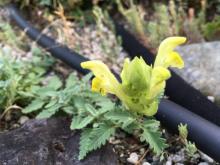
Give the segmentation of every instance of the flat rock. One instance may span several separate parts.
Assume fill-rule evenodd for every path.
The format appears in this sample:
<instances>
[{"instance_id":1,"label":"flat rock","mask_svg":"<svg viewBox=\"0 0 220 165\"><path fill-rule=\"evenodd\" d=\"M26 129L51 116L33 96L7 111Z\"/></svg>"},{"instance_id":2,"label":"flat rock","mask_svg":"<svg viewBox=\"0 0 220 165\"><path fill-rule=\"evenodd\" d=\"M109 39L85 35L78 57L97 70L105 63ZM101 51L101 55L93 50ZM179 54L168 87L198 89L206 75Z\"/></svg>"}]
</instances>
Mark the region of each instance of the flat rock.
<instances>
[{"instance_id":1,"label":"flat rock","mask_svg":"<svg viewBox=\"0 0 220 165\"><path fill-rule=\"evenodd\" d=\"M34 119L27 122L20 128L7 132L0 134L0 165L117 165L117 158L110 145L106 145L99 150L93 152L87 156L85 160L81 161L78 161L79 145L79 139L80 135L79 132L71 131L69 128L70 121L65 118L54 118L50 119L36 120Z\"/></svg>"},{"instance_id":2,"label":"flat rock","mask_svg":"<svg viewBox=\"0 0 220 165\"><path fill-rule=\"evenodd\" d=\"M199 90L204 94L207 96L213 96L215 97L215 101L220 105L220 55L220 42L208 42L204 43L194 44L178 47L177 51L180 53L183 58L185 62L185 66L184 69L180 69L180 70L175 69L175 72L178 74L189 83L194 87Z\"/></svg>"}]
</instances>

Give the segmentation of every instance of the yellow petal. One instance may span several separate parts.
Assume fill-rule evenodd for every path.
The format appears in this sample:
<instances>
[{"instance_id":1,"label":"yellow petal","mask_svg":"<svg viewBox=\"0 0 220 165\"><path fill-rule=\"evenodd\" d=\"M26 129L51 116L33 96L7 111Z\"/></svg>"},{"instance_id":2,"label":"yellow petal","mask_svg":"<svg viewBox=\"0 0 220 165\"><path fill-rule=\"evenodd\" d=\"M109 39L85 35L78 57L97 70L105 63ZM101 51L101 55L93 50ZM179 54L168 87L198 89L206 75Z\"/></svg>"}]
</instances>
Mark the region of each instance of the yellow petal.
<instances>
[{"instance_id":1,"label":"yellow petal","mask_svg":"<svg viewBox=\"0 0 220 165\"><path fill-rule=\"evenodd\" d=\"M104 84L102 80L103 79L100 79L96 77L94 79L93 77L92 84L92 91L101 93L102 95L106 95L106 90L104 88Z\"/></svg>"},{"instance_id":2,"label":"yellow petal","mask_svg":"<svg viewBox=\"0 0 220 165\"><path fill-rule=\"evenodd\" d=\"M169 70L165 68L158 66L159 67L154 67L152 71L151 83L151 87L160 83L168 79L171 75Z\"/></svg>"},{"instance_id":3,"label":"yellow petal","mask_svg":"<svg viewBox=\"0 0 220 165\"><path fill-rule=\"evenodd\" d=\"M186 40L186 38L184 37L170 37L166 39L160 44L157 56L155 61L154 66L161 66L166 68L170 66L175 67L182 68L184 65L184 63L182 59L178 53L173 50L179 45L183 44Z\"/></svg>"},{"instance_id":4,"label":"yellow petal","mask_svg":"<svg viewBox=\"0 0 220 165\"><path fill-rule=\"evenodd\" d=\"M90 61L82 62L81 64L82 68L86 69L90 69L93 73L95 76L95 77L92 82L92 90L98 92L99 92L103 95L105 95L107 93L115 94L115 90L116 91L119 84L119 83L115 77L111 72L107 66L102 62L97 60L93 60L95 61Z\"/></svg>"},{"instance_id":5,"label":"yellow petal","mask_svg":"<svg viewBox=\"0 0 220 165\"><path fill-rule=\"evenodd\" d=\"M152 71L152 75L150 83L150 89L148 94L150 98L154 98L159 95L164 91L165 85L165 81L169 78L170 78L171 75L169 70L165 68L158 66L159 67L154 67Z\"/></svg>"},{"instance_id":6,"label":"yellow petal","mask_svg":"<svg viewBox=\"0 0 220 165\"><path fill-rule=\"evenodd\" d=\"M170 67L168 66L175 67L181 69L184 67L184 62L180 56L177 52L173 52L171 53L170 53L169 57L168 57L166 61L165 59L165 63L166 67Z\"/></svg>"}]
</instances>

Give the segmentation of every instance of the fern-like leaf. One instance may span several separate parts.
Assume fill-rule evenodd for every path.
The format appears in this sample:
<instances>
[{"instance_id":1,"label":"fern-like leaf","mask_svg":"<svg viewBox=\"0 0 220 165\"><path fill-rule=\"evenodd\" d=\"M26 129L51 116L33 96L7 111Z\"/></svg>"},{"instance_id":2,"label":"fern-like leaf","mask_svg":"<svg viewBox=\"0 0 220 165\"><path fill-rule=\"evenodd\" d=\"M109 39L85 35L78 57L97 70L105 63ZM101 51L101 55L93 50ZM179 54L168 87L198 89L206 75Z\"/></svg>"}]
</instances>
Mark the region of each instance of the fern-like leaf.
<instances>
[{"instance_id":1,"label":"fern-like leaf","mask_svg":"<svg viewBox=\"0 0 220 165\"><path fill-rule=\"evenodd\" d=\"M45 103L43 100L37 99L35 100L33 100L27 107L22 110L22 113L30 113L38 110L42 108Z\"/></svg>"},{"instance_id":2,"label":"fern-like leaf","mask_svg":"<svg viewBox=\"0 0 220 165\"><path fill-rule=\"evenodd\" d=\"M118 108L119 109L117 109L113 111L108 112L105 114L105 118L111 121L116 121L122 124L122 128L124 128L131 124L135 119L133 117L128 111L122 111L122 110Z\"/></svg>"},{"instance_id":3,"label":"fern-like leaf","mask_svg":"<svg viewBox=\"0 0 220 165\"><path fill-rule=\"evenodd\" d=\"M79 116L74 116L72 120L70 128L72 129L70 130L78 129L82 129L84 128L94 120L94 117L92 116L83 117Z\"/></svg>"},{"instance_id":4,"label":"fern-like leaf","mask_svg":"<svg viewBox=\"0 0 220 165\"><path fill-rule=\"evenodd\" d=\"M80 146L79 151L80 149L78 159L81 160L86 156L89 151L88 149L90 144L90 137L92 130L91 128L87 128L83 129L83 130L80 137Z\"/></svg>"},{"instance_id":5,"label":"fern-like leaf","mask_svg":"<svg viewBox=\"0 0 220 165\"><path fill-rule=\"evenodd\" d=\"M63 106L60 104L54 104L56 105L49 107L51 108L44 109L35 117L38 119L48 118L54 115L59 109L60 108Z\"/></svg>"},{"instance_id":6,"label":"fern-like leaf","mask_svg":"<svg viewBox=\"0 0 220 165\"><path fill-rule=\"evenodd\" d=\"M83 159L89 151L95 150L99 148L106 143L109 138L113 135L114 135L115 131L115 127L114 127L110 125L105 123L100 123L98 127L94 128L90 131L84 134L82 134L83 137L81 138L80 145L80 151L79 160ZM85 134L86 134L88 139L86 140Z\"/></svg>"},{"instance_id":7,"label":"fern-like leaf","mask_svg":"<svg viewBox=\"0 0 220 165\"><path fill-rule=\"evenodd\" d=\"M151 119L153 120L147 120L143 123L142 128L143 131L141 135L140 134L140 139L143 143L145 140L148 144L149 143L151 149L153 149L154 153L156 153L158 155L162 153L163 151L167 146L166 142L165 144L165 138L164 140L161 136L161 131L159 129L159 122L155 120Z\"/></svg>"}]
</instances>

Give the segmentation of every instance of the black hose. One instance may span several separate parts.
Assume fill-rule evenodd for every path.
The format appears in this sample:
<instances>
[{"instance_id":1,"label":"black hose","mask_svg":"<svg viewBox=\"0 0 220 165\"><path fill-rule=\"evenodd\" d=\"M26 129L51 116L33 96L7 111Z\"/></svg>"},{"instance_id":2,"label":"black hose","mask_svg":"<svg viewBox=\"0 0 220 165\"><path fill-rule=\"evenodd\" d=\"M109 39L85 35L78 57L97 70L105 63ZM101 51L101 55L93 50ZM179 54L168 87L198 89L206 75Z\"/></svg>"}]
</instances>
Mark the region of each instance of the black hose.
<instances>
[{"instance_id":1,"label":"black hose","mask_svg":"<svg viewBox=\"0 0 220 165\"><path fill-rule=\"evenodd\" d=\"M168 100L162 99L159 108L158 112L156 116L170 131L177 132L177 127L179 123L187 124L189 129L189 139L195 142L198 148L213 158L217 161L220 161L220 146L220 128L214 124L208 121L178 105ZM38 44L45 48L51 48L47 49L52 55L60 59L78 71L84 74L87 73L80 66L80 62L87 60L89 60L70 50L67 47L61 46L55 48L52 46L57 45L54 40L44 35L42 35L22 18L18 13L15 7L11 6L6 7L10 13L10 17L23 29L27 29L27 34L34 40L38 38ZM37 36L41 35L40 37Z\"/></svg>"},{"instance_id":2,"label":"black hose","mask_svg":"<svg viewBox=\"0 0 220 165\"><path fill-rule=\"evenodd\" d=\"M171 70L172 75L170 79L168 79L166 87L165 93L169 98L169 99L178 104L182 106L210 121L220 126L220 108L209 100L200 92L194 88L190 85L174 72ZM137 55L142 56L145 61L149 64L153 64L154 60L154 55L145 47L132 35L127 31L125 30L123 26L116 23L116 28L117 34L121 36L122 38L122 44L124 49L129 53L130 57L134 58Z\"/></svg>"}]
</instances>

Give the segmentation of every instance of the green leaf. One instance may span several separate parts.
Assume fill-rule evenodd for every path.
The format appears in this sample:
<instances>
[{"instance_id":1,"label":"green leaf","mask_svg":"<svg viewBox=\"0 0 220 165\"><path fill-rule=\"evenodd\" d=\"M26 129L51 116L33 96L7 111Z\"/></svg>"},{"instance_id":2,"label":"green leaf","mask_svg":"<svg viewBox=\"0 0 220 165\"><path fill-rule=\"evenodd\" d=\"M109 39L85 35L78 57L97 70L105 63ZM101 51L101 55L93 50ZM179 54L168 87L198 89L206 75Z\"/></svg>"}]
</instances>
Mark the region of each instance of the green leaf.
<instances>
[{"instance_id":1,"label":"green leaf","mask_svg":"<svg viewBox=\"0 0 220 165\"><path fill-rule=\"evenodd\" d=\"M86 111L90 113L92 116L96 116L97 118L98 114L98 113L94 107L90 104L84 104L85 106Z\"/></svg>"},{"instance_id":2,"label":"green leaf","mask_svg":"<svg viewBox=\"0 0 220 165\"><path fill-rule=\"evenodd\" d=\"M47 104L46 104L44 108L50 108L50 107L55 105L58 101L57 99L53 99Z\"/></svg>"},{"instance_id":3,"label":"green leaf","mask_svg":"<svg viewBox=\"0 0 220 165\"><path fill-rule=\"evenodd\" d=\"M126 127L131 124L131 123L135 121L135 120L131 114L127 111L120 111L120 109L115 109L117 110L111 111L109 112L104 115L108 120L112 120L117 121L117 122L122 123L122 128Z\"/></svg>"},{"instance_id":4,"label":"green leaf","mask_svg":"<svg viewBox=\"0 0 220 165\"><path fill-rule=\"evenodd\" d=\"M76 114L76 109L72 106L66 106L68 107L63 107L62 110L68 114L72 114L70 115L75 114Z\"/></svg>"},{"instance_id":5,"label":"green leaf","mask_svg":"<svg viewBox=\"0 0 220 165\"><path fill-rule=\"evenodd\" d=\"M80 146L79 150L79 155L78 159L81 160L86 156L89 151L88 149L91 142L90 141L90 137L92 130L91 128L87 128L83 129L83 130L80 137L80 144L79 142Z\"/></svg>"},{"instance_id":6,"label":"green leaf","mask_svg":"<svg viewBox=\"0 0 220 165\"><path fill-rule=\"evenodd\" d=\"M36 91L36 93L37 95L44 98L45 97L56 97L58 93L58 92L53 89L54 88L48 87L43 87L39 89Z\"/></svg>"},{"instance_id":7,"label":"green leaf","mask_svg":"<svg viewBox=\"0 0 220 165\"><path fill-rule=\"evenodd\" d=\"M158 130L160 125L160 122L156 120L152 119L147 119L145 120L144 120L143 124L145 128L151 129L155 129Z\"/></svg>"},{"instance_id":8,"label":"green leaf","mask_svg":"<svg viewBox=\"0 0 220 165\"><path fill-rule=\"evenodd\" d=\"M92 77L93 75L93 73L91 72L89 73L82 78L81 80L82 82L87 84Z\"/></svg>"},{"instance_id":9,"label":"green leaf","mask_svg":"<svg viewBox=\"0 0 220 165\"><path fill-rule=\"evenodd\" d=\"M140 139L142 142L145 141L148 143L149 143L151 149L158 155L162 153L163 151L167 146L166 142L165 144L165 138L164 140L161 136L161 132L158 127L159 126L158 124L159 122L155 120L148 120L150 121L145 121L142 127L143 131L141 135L140 134Z\"/></svg>"},{"instance_id":10,"label":"green leaf","mask_svg":"<svg viewBox=\"0 0 220 165\"><path fill-rule=\"evenodd\" d=\"M94 117L92 116L83 117L79 116L74 116L72 120L70 128L71 130L78 129L82 129L92 122L94 119Z\"/></svg>"},{"instance_id":11,"label":"green leaf","mask_svg":"<svg viewBox=\"0 0 220 165\"><path fill-rule=\"evenodd\" d=\"M57 104L47 109L42 110L36 117L38 119L48 118L55 114L59 109L59 108L63 106L59 104Z\"/></svg>"},{"instance_id":12,"label":"green leaf","mask_svg":"<svg viewBox=\"0 0 220 165\"><path fill-rule=\"evenodd\" d=\"M71 73L67 79L66 78L66 82L65 87L68 88L76 85L78 81L78 79L74 73Z\"/></svg>"},{"instance_id":13,"label":"green leaf","mask_svg":"<svg viewBox=\"0 0 220 165\"><path fill-rule=\"evenodd\" d=\"M48 88L51 88L56 90L60 88L62 86L62 82L58 76L55 76L51 77L47 85Z\"/></svg>"},{"instance_id":14,"label":"green leaf","mask_svg":"<svg viewBox=\"0 0 220 165\"><path fill-rule=\"evenodd\" d=\"M28 106L21 111L24 113L28 113L38 110L43 107L43 106L45 103L43 100L37 99L33 101L32 101Z\"/></svg>"},{"instance_id":15,"label":"green leaf","mask_svg":"<svg viewBox=\"0 0 220 165\"><path fill-rule=\"evenodd\" d=\"M113 135L115 134L115 127L112 126L108 124L104 123L103 123L99 125L99 127L94 128L87 134L87 138L90 138L86 141L85 145L81 140L80 145L80 153L81 153L79 157L80 160L84 158L89 151L95 150L99 148L106 143L109 138ZM84 137L81 139L85 139L85 137Z\"/></svg>"}]
</instances>

